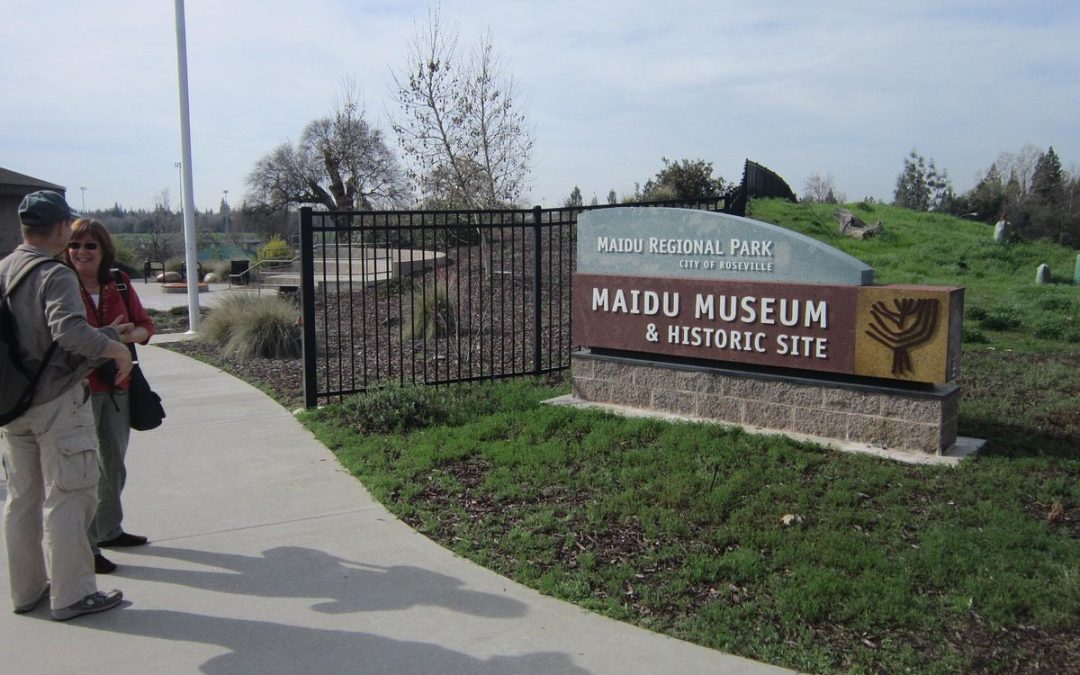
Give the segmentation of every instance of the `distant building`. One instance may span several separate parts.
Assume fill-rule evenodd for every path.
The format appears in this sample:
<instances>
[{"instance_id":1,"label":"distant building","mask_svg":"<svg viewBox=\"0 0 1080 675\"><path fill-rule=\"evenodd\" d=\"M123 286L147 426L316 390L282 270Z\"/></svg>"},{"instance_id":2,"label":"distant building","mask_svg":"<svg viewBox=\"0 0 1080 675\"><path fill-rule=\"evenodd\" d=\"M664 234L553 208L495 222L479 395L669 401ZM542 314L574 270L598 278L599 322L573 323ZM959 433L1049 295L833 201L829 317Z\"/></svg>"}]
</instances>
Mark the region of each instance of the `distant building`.
<instances>
[{"instance_id":1,"label":"distant building","mask_svg":"<svg viewBox=\"0 0 1080 675\"><path fill-rule=\"evenodd\" d=\"M22 243L20 224L18 216L18 207L24 197L29 193L44 189L53 190L62 194L66 194L66 188L46 181L22 174L0 167L0 257L5 256L17 246Z\"/></svg>"}]
</instances>

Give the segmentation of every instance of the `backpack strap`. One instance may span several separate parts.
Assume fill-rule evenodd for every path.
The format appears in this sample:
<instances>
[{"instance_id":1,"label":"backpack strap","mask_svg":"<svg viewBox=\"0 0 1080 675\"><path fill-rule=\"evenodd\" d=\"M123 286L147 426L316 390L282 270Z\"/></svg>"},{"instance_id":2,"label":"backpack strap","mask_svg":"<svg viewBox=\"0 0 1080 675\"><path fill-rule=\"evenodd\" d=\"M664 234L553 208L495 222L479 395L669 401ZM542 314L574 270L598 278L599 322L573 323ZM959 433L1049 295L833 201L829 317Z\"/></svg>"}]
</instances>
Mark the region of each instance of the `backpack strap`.
<instances>
[{"instance_id":1,"label":"backpack strap","mask_svg":"<svg viewBox=\"0 0 1080 675\"><path fill-rule=\"evenodd\" d=\"M48 258L42 257L25 264L13 278L9 286L4 290L2 299L5 301L8 300L15 289L24 279L28 274L36 268L47 263L63 264L53 258Z\"/></svg>"},{"instance_id":2,"label":"backpack strap","mask_svg":"<svg viewBox=\"0 0 1080 675\"><path fill-rule=\"evenodd\" d=\"M58 347L58 343L53 339L37 371L32 373L26 368L18 354L15 341L9 344L11 362L21 373L31 381L30 392L34 390L48 363ZM40 258L24 265L14 277L11 283L3 292L1 302L7 303L10 311L14 314L11 308L10 298L15 289L33 269L48 263L62 264L57 260L50 258Z\"/></svg>"},{"instance_id":3,"label":"backpack strap","mask_svg":"<svg viewBox=\"0 0 1080 675\"><path fill-rule=\"evenodd\" d=\"M130 321L132 314L130 303L130 298L128 286L125 282L120 269L114 267L111 271L117 288L121 295Z\"/></svg>"}]
</instances>

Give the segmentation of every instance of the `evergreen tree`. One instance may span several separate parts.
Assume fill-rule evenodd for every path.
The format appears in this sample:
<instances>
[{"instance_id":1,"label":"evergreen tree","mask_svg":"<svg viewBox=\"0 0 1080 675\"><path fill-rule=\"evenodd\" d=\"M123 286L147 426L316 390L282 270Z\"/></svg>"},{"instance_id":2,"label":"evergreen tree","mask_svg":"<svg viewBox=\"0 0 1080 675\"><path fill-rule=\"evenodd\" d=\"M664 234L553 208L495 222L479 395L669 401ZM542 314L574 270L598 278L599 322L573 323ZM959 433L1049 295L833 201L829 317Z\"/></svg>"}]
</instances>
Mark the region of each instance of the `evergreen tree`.
<instances>
[{"instance_id":1,"label":"evergreen tree","mask_svg":"<svg viewBox=\"0 0 1080 675\"><path fill-rule=\"evenodd\" d=\"M904 162L904 169L898 177L894 194L894 205L920 211L928 211L930 200L930 194L927 182L927 168L924 158L913 149Z\"/></svg>"},{"instance_id":2,"label":"evergreen tree","mask_svg":"<svg viewBox=\"0 0 1080 675\"><path fill-rule=\"evenodd\" d=\"M894 194L894 205L908 208L918 211L940 210L945 211L949 210L955 195L946 170L938 170L932 157L929 162L913 149L904 162L904 169L898 177Z\"/></svg>"},{"instance_id":3,"label":"evergreen tree","mask_svg":"<svg viewBox=\"0 0 1080 675\"><path fill-rule=\"evenodd\" d=\"M1047 153L1040 156L1035 165L1032 180L1032 192L1038 196L1043 205L1059 204L1063 200L1065 189L1065 177L1060 161L1051 145Z\"/></svg>"},{"instance_id":4,"label":"evergreen tree","mask_svg":"<svg viewBox=\"0 0 1080 675\"><path fill-rule=\"evenodd\" d=\"M579 186L574 186L570 195L564 202L564 206L570 208L575 208L583 206L583 198Z\"/></svg>"},{"instance_id":5,"label":"evergreen tree","mask_svg":"<svg viewBox=\"0 0 1080 675\"><path fill-rule=\"evenodd\" d=\"M992 164L986 174L966 196L965 212L975 213L974 217L984 222L992 223L1002 216L1005 211L1006 196L1005 191L1005 185L996 164Z\"/></svg>"}]
</instances>

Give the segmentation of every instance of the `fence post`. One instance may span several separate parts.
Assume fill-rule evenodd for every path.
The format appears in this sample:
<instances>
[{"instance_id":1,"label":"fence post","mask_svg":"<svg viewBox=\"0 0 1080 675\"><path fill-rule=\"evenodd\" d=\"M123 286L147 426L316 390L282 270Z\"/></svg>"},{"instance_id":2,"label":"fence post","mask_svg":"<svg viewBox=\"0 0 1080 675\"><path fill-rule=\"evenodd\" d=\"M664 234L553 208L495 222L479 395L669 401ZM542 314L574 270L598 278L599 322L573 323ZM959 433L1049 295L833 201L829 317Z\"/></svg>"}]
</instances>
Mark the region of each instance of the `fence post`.
<instances>
[{"instance_id":1,"label":"fence post","mask_svg":"<svg viewBox=\"0 0 1080 675\"><path fill-rule=\"evenodd\" d=\"M300 211L301 283L302 330L303 386L305 407L310 409L317 406L317 370L316 366L317 350L315 331L316 323L315 313L314 272L313 258L314 254L314 245L312 207L303 207Z\"/></svg>"},{"instance_id":2,"label":"fence post","mask_svg":"<svg viewBox=\"0 0 1080 675\"><path fill-rule=\"evenodd\" d=\"M541 271L542 267L541 236L541 225L542 211L540 205L535 205L533 209L533 234L534 254L533 258L534 270L533 298L534 308L534 343L533 347L534 369L534 374L539 375L542 371L542 352L541 348L542 336L541 326L542 316L541 308L542 288L542 282Z\"/></svg>"}]
</instances>

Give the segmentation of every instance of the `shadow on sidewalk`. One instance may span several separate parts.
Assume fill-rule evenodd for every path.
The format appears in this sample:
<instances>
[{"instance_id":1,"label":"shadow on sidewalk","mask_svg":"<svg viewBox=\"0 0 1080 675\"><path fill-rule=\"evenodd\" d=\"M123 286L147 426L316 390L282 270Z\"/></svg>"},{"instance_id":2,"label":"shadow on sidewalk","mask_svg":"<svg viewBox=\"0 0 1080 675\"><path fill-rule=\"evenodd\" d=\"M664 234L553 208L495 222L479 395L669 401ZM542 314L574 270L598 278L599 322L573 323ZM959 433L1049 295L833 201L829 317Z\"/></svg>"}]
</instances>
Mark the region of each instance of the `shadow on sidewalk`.
<instances>
[{"instance_id":1,"label":"shadow on sidewalk","mask_svg":"<svg viewBox=\"0 0 1080 675\"><path fill-rule=\"evenodd\" d=\"M264 551L262 557L151 545L127 550L141 558L160 557L206 566L217 570L193 570L146 566L141 562L122 565L117 576L156 582L175 584L216 592L271 597L331 599L312 606L315 611L334 614L358 612L399 610L415 606L440 606L450 610L483 617L510 618L524 616L527 607L517 600L492 594L464 589L461 580L418 567L403 565L385 567L346 560L315 549L292 546L277 547Z\"/></svg>"},{"instance_id":2,"label":"shadow on sidewalk","mask_svg":"<svg viewBox=\"0 0 1080 675\"><path fill-rule=\"evenodd\" d=\"M227 654L216 656L201 664L200 672L211 674L260 673L264 675L279 673L373 673L403 675L441 673L466 673L479 675L536 674L588 675L587 671L573 664L568 653L539 652L513 656L498 655L483 659L428 643L400 640L359 632L298 627L262 621L224 618L161 610L138 610L127 607L80 624L84 628L167 640L218 645L229 650Z\"/></svg>"}]
</instances>

